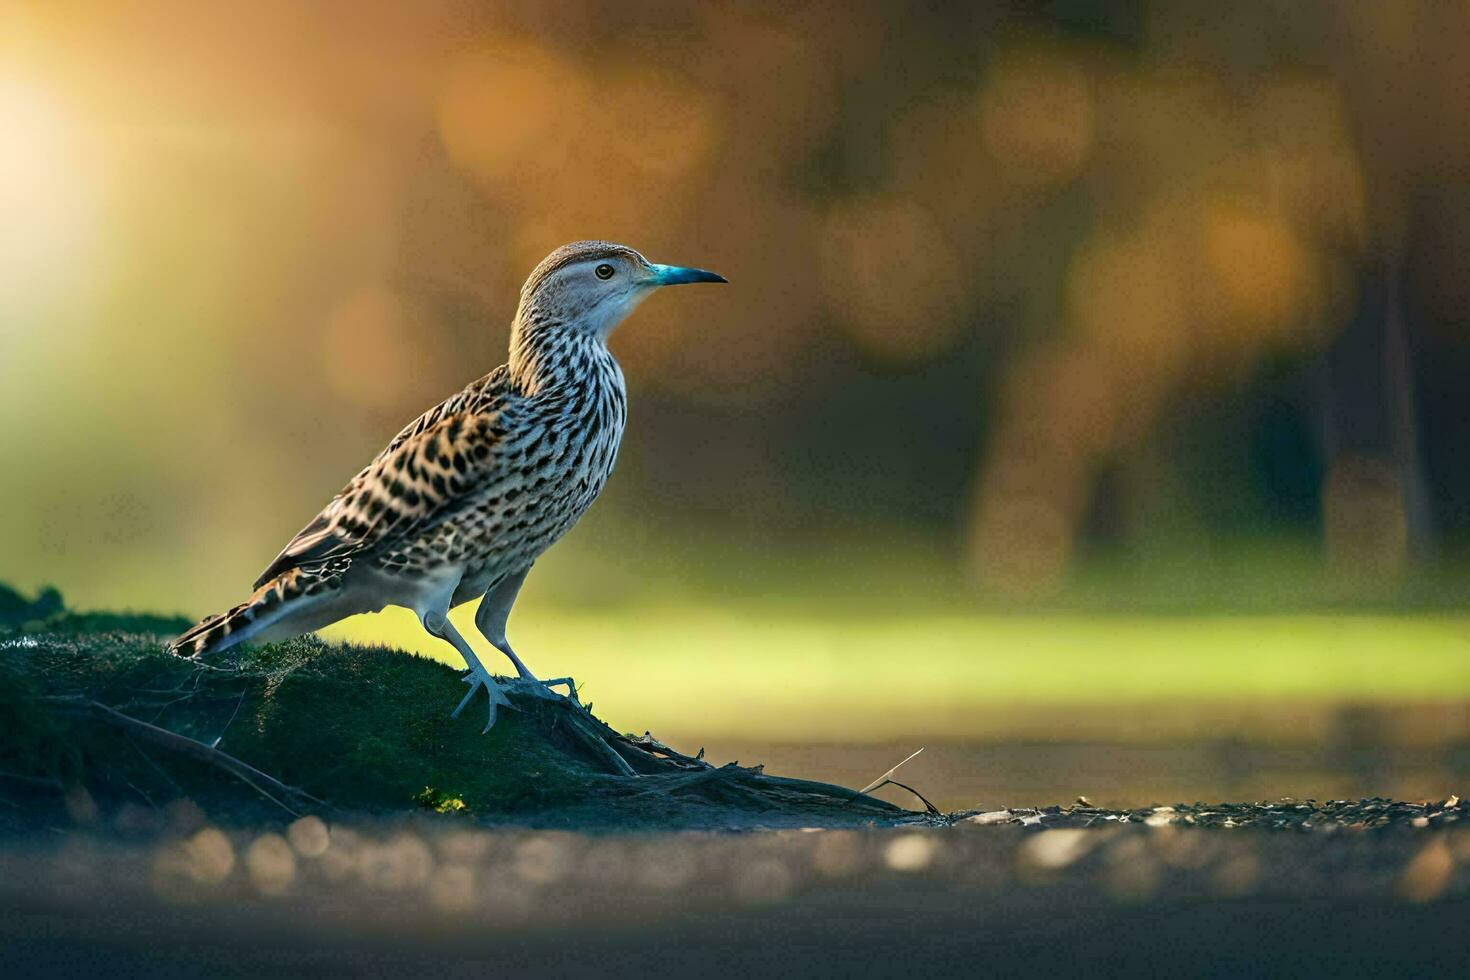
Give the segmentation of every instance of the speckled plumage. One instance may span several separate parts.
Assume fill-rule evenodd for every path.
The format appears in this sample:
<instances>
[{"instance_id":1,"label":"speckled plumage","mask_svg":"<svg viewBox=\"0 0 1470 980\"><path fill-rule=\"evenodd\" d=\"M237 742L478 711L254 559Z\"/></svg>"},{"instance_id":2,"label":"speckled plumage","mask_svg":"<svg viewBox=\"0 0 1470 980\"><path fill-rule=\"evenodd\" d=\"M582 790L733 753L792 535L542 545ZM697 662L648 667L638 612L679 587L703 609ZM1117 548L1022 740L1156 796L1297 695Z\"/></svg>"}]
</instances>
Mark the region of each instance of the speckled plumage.
<instances>
[{"instance_id":1,"label":"speckled plumage","mask_svg":"<svg viewBox=\"0 0 1470 980\"><path fill-rule=\"evenodd\" d=\"M251 599L223 614L206 619L170 644L174 652L194 657L248 640L276 639L319 628L348 615L399 604L415 610L430 630L474 658L442 616L453 606L485 594L491 641L529 675L503 639L504 621L522 577L538 557L572 527L602 491L615 463L627 416L625 380L605 341L608 332L656 286L681 282L724 281L713 274L650 264L632 249L604 242L579 242L554 251L528 278L512 330L509 361L411 422L299 532L257 580ZM509 590L492 610L491 593L504 582Z\"/></svg>"}]
</instances>

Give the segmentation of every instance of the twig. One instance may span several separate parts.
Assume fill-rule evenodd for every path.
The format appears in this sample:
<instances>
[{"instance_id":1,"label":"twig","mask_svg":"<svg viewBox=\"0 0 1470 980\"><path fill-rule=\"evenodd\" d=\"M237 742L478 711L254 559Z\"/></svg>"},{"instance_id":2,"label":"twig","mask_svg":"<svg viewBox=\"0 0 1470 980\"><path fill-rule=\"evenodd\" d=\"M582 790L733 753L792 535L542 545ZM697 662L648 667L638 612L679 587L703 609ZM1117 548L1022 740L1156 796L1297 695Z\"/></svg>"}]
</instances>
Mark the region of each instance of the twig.
<instances>
[{"instance_id":1,"label":"twig","mask_svg":"<svg viewBox=\"0 0 1470 980\"><path fill-rule=\"evenodd\" d=\"M28 784L60 790L64 787L59 780L53 778L37 777L5 771L0 771L0 778L9 779Z\"/></svg>"},{"instance_id":2,"label":"twig","mask_svg":"<svg viewBox=\"0 0 1470 980\"><path fill-rule=\"evenodd\" d=\"M580 705L573 704L568 708L572 723L570 727L580 741L611 766L618 774L629 777L637 777L638 773L608 742L601 734L590 728L580 716Z\"/></svg>"},{"instance_id":3,"label":"twig","mask_svg":"<svg viewBox=\"0 0 1470 980\"><path fill-rule=\"evenodd\" d=\"M919 748L862 789L857 792L861 794L865 794L883 785L885 781L891 781L891 777L904 765L924 751L924 747Z\"/></svg>"},{"instance_id":4,"label":"twig","mask_svg":"<svg viewBox=\"0 0 1470 980\"><path fill-rule=\"evenodd\" d=\"M220 733L210 744L210 748L216 748L222 740L224 736L232 725L246 697L246 692L242 691L234 709L229 719Z\"/></svg>"},{"instance_id":5,"label":"twig","mask_svg":"<svg viewBox=\"0 0 1470 980\"><path fill-rule=\"evenodd\" d=\"M130 745L149 766L154 769L175 792L183 795L181 788L175 780L128 734L127 739ZM152 799L148 801L152 806Z\"/></svg>"},{"instance_id":6,"label":"twig","mask_svg":"<svg viewBox=\"0 0 1470 980\"><path fill-rule=\"evenodd\" d=\"M929 815L944 819L943 813L939 810L926 798L916 790L905 784L885 778L875 786L871 786L868 790L860 791L853 794L848 801L848 806L865 797L870 797L870 792L888 785L897 786L907 791L919 799L924 805Z\"/></svg>"},{"instance_id":7,"label":"twig","mask_svg":"<svg viewBox=\"0 0 1470 980\"><path fill-rule=\"evenodd\" d=\"M195 669L199 671L206 671L220 673L236 674L240 673L238 667L225 667L217 666L207 663L201 659L185 657L181 658L188 663Z\"/></svg>"},{"instance_id":8,"label":"twig","mask_svg":"<svg viewBox=\"0 0 1470 980\"><path fill-rule=\"evenodd\" d=\"M649 787L637 795L670 794L682 791L724 777L737 777L749 770L743 770L734 762L718 768L711 766L701 770L683 774L661 777L656 784Z\"/></svg>"},{"instance_id":9,"label":"twig","mask_svg":"<svg viewBox=\"0 0 1470 980\"><path fill-rule=\"evenodd\" d=\"M669 747L652 736L647 730L642 737L624 735L620 737L622 741L647 753L659 755L696 768L711 768L711 764L704 760L704 751L702 747L696 756L687 756Z\"/></svg>"},{"instance_id":10,"label":"twig","mask_svg":"<svg viewBox=\"0 0 1470 980\"><path fill-rule=\"evenodd\" d=\"M930 815L938 817L943 817L943 813L926 798L916 790L905 784L890 779L885 782L903 789L907 791L919 799L925 806L926 810Z\"/></svg>"},{"instance_id":11,"label":"twig","mask_svg":"<svg viewBox=\"0 0 1470 980\"><path fill-rule=\"evenodd\" d=\"M640 773L616 750L615 733L593 716L580 704L568 698L548 699L537 697L528 699L533 715L540 717L548 733L562 733L562 737L572 742L613 774L625 777L636 777Z\"/></svg>"},{"instance_id":12,"label":"twig","mask_svg":"<svg viewBox=\"0 0 1470 980\"><path fill-rule=\"evenodd\" d=\"M196 740L132 717L94 700L78 702L78 706L125 731L185 756L224 770L294 816L300 816L296 811L266 790L261 784L288 798L296 797L324 806L324 802L297 788L287 785L231 755Z\"/></svg>"},{"instance_id":13,"label":"twig","mask_svg":"<svg viewBox=\"0 0 1470 980\"><path fill-rule=\"evenodd\" d=\"M124 784L140 797L149 807L156 809L156 805L147 792L133 782L124 771L120 770L117 774ZM157 769L158 767L136 743L130 733L123 736L134 750Z\"/></svg>"}]
</instances>

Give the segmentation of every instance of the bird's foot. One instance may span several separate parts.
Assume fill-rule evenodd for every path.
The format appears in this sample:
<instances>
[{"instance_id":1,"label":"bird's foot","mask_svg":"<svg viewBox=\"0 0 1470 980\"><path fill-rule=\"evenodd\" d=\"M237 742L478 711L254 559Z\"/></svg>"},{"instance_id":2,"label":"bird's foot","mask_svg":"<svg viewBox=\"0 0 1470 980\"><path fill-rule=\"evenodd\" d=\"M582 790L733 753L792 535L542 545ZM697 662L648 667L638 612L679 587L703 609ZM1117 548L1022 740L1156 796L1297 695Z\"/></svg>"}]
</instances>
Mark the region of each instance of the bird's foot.
<instances>
[{"instance_id":1,"label":"bird's foot","mask_svg":"<svg viewBox=\"0 0 1470 980\"><path fill-rule=\"evenodd\" d=\"M489 701L489 710L488 719L482 733L488 733L497 720L497 713L500 706L515 708L505 693L505 689L516 684L516 681L503 681L490 675L481 668L476 667L471 669L461 680L469 686L469 690L450 716L456 719L482 687L486 690Z\"/></svg>"}]
</instances>

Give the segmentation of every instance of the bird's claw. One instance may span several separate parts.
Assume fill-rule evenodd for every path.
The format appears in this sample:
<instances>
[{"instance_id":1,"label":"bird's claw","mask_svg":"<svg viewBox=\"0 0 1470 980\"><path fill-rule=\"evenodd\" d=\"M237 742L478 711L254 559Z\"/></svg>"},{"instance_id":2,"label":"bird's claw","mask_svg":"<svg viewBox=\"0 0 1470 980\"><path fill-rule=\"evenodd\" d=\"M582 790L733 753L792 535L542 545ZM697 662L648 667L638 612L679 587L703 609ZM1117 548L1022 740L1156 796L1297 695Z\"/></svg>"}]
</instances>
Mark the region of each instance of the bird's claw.
<instances>
[{"instance_id":1,"label":"bird's claw","mask_svg":"<svg viewBox=\"0 0 1470 980\"><path fill-rule=\"evenodd\" d=\"M517 710L505 693L511 690L531 696L550 700L567 699L580 705L572 678L559 678L543 681L533 676L502 680L492 676L482 670L472 669L460 679L470 687L463 699L451 714L451 718L457 718L482 687L486 690L489 701L489 717L483 732L488 733L496 722L498 709L502 706ZM563 695L551 689L553 685L566 687L569 694Z\"/></svg>"},{"instance_id":2,"label":"bird's claw","mask_svg":"<svg viewBox=\"0 0 1470 980\"><path fill-rule=\"evenodd\" d=\"M483 671L472 670L461 678L462 682L469 685L469 689L464 697L451 714L451 718L457 718L481 687L486 690L489 701L489 709L488 720L481 734L488 733L496 722L498 709L501 705L514 709L515 707L502 690L500 682Z\"/></svg>"}]
</instances>

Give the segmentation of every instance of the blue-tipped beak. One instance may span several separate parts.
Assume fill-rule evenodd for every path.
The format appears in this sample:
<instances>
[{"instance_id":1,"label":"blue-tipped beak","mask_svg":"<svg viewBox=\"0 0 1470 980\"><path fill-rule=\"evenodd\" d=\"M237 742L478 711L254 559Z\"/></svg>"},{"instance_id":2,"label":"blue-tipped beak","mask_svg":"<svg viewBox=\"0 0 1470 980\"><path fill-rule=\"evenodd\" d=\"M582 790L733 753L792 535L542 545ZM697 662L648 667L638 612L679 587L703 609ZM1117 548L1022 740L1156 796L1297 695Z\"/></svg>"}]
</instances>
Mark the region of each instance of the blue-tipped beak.
<instances>
[{"instance_id":1,"label":"blue-tipped beak","mask_svg":"<svg viewBox=\"0 0 1470 980\"><path fill-rule=\"evenodd\" d=\"M729 281L715 273L693 268L656 264L651 264L652 274L651 281L656 285L661 286L704 282L725 283Z\"/></svg>"}]
</instances>

